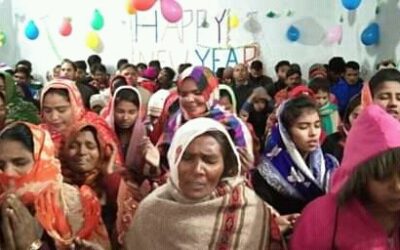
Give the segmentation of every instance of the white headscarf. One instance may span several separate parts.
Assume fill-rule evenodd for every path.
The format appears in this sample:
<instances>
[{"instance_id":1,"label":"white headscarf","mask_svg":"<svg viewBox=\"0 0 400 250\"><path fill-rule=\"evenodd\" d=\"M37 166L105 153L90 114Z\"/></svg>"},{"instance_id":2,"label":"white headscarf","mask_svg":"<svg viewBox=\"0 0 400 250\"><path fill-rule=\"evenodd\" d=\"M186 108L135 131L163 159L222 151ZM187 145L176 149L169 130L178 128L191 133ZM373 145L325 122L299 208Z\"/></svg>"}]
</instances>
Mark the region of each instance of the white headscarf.
<instances>
[{"instance_id":1,"label":"white headscarf","mask_svg":"<svg viewBox=\"0 0 400 250\"><path fill-rule=\"evenodd\" d=\"M165 102L168 97L170 93L170 91L162 89L160 89L151 96L148 103L147 114L148 115L150 115L158 117L161 115Z\"/></svg>"},{"instance_id":2,"label":"white headscarf","mask_svg":"<svg viewBox=\"0 0 400 250\"><path fill-rule=\"evenodd\" d=\"M227 139L231 148L235 155L237 162L238 169L237 174L234 178L240 178L241 166L239 155L231 138L229 134L222 124L212 119L208 118L197 118L188 121L178 129L174 136L170 147L168 153L168 160L170 168L170 178L173 184L179 189L178 166L181 160L182 156L186 149L193 140L199 136L207 132L212 131L218 131L222 133Z\"/></svg>"}]
</instances>

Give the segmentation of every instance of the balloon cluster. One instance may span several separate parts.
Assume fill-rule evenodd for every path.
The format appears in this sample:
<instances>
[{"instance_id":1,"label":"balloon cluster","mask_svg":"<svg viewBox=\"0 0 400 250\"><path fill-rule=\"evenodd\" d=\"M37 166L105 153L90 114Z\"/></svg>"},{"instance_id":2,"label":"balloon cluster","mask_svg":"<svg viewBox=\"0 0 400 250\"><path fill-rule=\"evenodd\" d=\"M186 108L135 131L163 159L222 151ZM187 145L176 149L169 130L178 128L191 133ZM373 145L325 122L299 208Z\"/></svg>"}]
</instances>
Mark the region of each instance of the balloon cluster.
<instances>
[{"instance_id":1,"label":"balloon cluster","mask_svg":"<svg viewBox=\"0 0 400 250\"><path fill-rule=\"evenodd\" d=\"M161 1L160 6L161 4L161 12L164 18L169 22L173 23L177 22L182 19L183 14L183 10L181 6L177 1L173 0L159 0ZM137 11L145 11L153 7L156 1L157 0L127 0L125 7L127 12L127 13L131 15L136 14Z\"/></svg>"},{"instance_id":2,"label":"balloon cluster","mask_svg":"<svg viewBox=\"0 0 400 250\"><path fill-rule=\"evenodd\" d=\"M96 9L95 9L93 13L91 22L91 26L93 30L88 33L86 37L86 46L94 51L98 51L100 49L101 45L101 40L99 36L95 31L97 31L101 30L104 26L104 18L100 10Z\"/></svg>"}]
</instances>

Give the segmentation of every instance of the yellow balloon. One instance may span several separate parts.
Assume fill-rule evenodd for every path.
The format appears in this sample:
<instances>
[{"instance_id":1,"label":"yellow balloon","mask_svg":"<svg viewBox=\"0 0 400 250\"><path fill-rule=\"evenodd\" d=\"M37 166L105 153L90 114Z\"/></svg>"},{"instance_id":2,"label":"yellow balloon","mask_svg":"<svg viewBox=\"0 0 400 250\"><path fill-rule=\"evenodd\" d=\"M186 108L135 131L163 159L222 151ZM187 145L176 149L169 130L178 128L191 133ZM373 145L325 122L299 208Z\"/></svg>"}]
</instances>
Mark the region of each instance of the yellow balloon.
<instances>
[{"instance_id":1,"label":"yellow balloon","mask_svg":"<svg viewBox=\"0 0 400 250\"><path fill-rule=\"evenodd\" d=\"M89 32L86 38L86 44L89 48L94 50L98 48L100 44L100 39L96 32L90 31L92 32Z\"/></svg>"},{"instance_id":2,"label":"yellow balloon","mask_svg":"<svg viewBox=\"0 0 400 250\"><path fill-rule=\"evenodd\" d=\"M239 26L240 20L239 22L239 17L236 15L231 15L229 19L229 27L232 28L236 28Z\"/></svg>"},{"instance_id":3,"label":"yellow balloon","mask_svg":"<svg viewBox=\"0 0 400 250\"><path fill-rule=\"evenodd\" d=\"M125 5L127 13L131 15L135 15L136 14L136 10L134 6L133 5L133 1L131 0L127 0L126 3L126 5Z\"/></svg>"}]
</instances>

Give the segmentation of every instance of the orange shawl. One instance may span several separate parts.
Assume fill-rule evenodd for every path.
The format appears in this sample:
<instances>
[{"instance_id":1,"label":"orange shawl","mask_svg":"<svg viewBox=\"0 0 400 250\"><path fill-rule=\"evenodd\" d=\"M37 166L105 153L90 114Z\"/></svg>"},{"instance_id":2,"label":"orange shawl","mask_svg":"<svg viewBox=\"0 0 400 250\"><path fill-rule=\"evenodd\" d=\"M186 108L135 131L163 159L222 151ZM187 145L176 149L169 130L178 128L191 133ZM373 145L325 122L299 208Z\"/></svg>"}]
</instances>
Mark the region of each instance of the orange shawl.
<instances>
[{"instance_id":1,"label":"orange shawl","mask_svg":"<svg viewBox=\"0 0 400 250\"><path fill-rule=\"evenodd\" d=\"M68 136L64 145L60 153L60 158L62 161L62 173L67 183L80 186L83 185L88 185L99 194L100 194L104 191L108 194L106 196L115 200L117 195L120 178L120 174L116 170L118 150L117 145L112 141L106 139L96 124L83 120L73 125L73 126L68 132ZM100 161L97 167L89 172L83 174L75 172L69 168L69 160L66 154L69 147L84 127L92 127L96 132L95 137L99 145ZM112 175L112 178L108 178ZM106 190L104 190L105 186Z\"/></svg>"},{"instance_id":2,"label":"orange shawl","mask_svg":"<svg viewBox=\"0 0 400 250\"><path fill-rule=\"evenodd\" d=\"M72 108L73 118L72 125L82 121L85 121L92 124L95 124L98 131L106 141L111 141L117 144L118 140L116 136L104 120L95 113L85 110L81 95L79 91L74 82L69 80L63 79L57 79L48 83L42 92L41 99L41 106L43 106L43 100L46 93L51 89L65 89L68 93L69 98ZM49 131L52 139L56 147L58 153L64 143L65 137L68 133L68 130L62 133L53 128L48 124L42 122L41 127ZM116 162L117 166L123 166L122 153L118 152L116 156ZM41 115L43 120L43 114L41 109Z\"/></svg>"},{"instance_id":3,"label":"orange shawl","mask_svg":"<svg viewBox=\"0 0 400 250\"><path fill-rule=\"evenodd\" d=\"M49 134L38 126L27 123L22 123L29 128L32 134L34 147L33 157L35 162L31 170L23 176L17 177L8 175L4 173L0 173L0 195L4 196L6 192L15 192L25 205L34 205L37 220L46 231L55 241L59 246L72 244L73 240L78 237L99 243L107 249L109 245L108 235L100 218L100 205L93 191L89 187L83 186L80 190L62 183L62 179L59 160L56 158L53 144ZM12 127L19 123L14 123L6 127L4 131ZM78 219L80 226L77 229L75 223ZM79 210L73 209L79 207Z\"/></svg>"}]
</instances>

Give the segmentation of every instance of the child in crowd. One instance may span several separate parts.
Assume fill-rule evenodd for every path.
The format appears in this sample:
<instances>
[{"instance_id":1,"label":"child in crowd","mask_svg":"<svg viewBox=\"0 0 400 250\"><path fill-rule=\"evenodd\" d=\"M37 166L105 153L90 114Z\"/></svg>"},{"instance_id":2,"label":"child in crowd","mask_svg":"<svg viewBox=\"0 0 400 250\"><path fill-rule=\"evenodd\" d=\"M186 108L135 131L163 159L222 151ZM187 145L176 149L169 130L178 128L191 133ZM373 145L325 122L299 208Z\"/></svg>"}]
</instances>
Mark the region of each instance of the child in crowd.
<instances>
[{"instance_id":1,"label":"child in crowd","mask_svg":"<svg viewBox=\"0 0 400 250\"><path fill-rule=\"evenodd\" d=\"M223 84L219 84L219 103L225 110L230 112L234 114L236 114L237 107L235 94L230 86Z\"/></svg>"},{"instance_id":2,"label":"child in crowd","mask_svg":"<svg viewBox=\"0 0 400 250\"><path fill-rule=\"evenodd\" d=\"M264 145L265 138L266 132L265 130L268 117L272 112L274 108L274 104L271 97L267 94L266 90L262 87L257 87L241 108L240 114L245 117L248 117L246 121L251 124L254 130L257 137L262 145ZM263 148L260 149L263 150Z\"/></svg>"},{"instance_id":3,"label":"child in crowd","mask_svg":"<svg viewBox=\"0 0 400 250\"><path fill-rule=\"evenodd\" d=\"M324 132L328 135L337 132L340 121L338 110L337 106L329 101L330 92L329 89L329 82L327 79L317 78L312 80L309 87L315 94L315 99L319 109L319 113L321 118L322 128Z\"/></svg>"},{"instance_id":4,"label":"child in crowd","mask_svg":"<svg viewBox=\"0 0 400 250\"><path fill-rule=\"evenodd\" d=\"M108 88L108 76L106 67L102 64L96 64L89 70L91 70L91 74L93 79L93 83L97 89L101 91L107 88Z\"/></svg>"}]
</instances>

